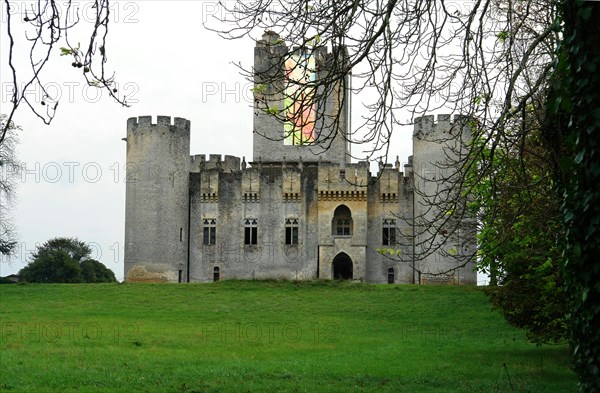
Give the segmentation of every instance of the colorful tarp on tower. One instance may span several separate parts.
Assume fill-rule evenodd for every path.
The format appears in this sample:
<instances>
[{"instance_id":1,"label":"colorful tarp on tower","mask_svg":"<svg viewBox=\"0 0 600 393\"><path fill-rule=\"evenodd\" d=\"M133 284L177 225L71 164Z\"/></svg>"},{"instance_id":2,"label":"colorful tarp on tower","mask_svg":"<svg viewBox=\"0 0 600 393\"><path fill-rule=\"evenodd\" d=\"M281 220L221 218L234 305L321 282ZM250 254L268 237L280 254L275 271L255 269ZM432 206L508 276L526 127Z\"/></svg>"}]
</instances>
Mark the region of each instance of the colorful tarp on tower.
<instances>
[{"instance_id":1,"label":"colorful tarp on tower","mask_svg":"<svg viewBox=\"0 0 600 393\"><path fill-rule=\"evenodd\" d=\"M296 54L291 56L286 60L285 65L286 86L284 97L284 113L287 120L284 122L284 145L300 145L314 142L315 134L316 106L314 102L314 89L313 84L316 79L315 58L307 54Z\"/></svg>"}]
</instances>

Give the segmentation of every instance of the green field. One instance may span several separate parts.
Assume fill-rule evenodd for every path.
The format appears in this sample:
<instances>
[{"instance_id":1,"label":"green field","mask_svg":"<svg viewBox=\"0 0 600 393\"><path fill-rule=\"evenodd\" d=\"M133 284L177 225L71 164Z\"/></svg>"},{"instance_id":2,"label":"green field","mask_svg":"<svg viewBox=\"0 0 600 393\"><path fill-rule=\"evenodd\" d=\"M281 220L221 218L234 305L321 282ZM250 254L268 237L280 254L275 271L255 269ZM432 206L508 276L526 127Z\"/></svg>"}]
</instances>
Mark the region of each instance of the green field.
<instances>
[{"instance_id":1,"label":"green field","mask_svg":"<svg viewBox=\"0 0 600 393\"><path fill-rule=\"evenodd\" d=\"M0 323L1 327L0 390L60 392L405 392L576 392L576 378L569 368L569 357L566 345L537 347L525 340L523 333L508 326L496 311L492 311L485 295L478 288L355 284L348 282L277 282L226 281L213 284L124 284L0 285Z\"/></svg>"}]
</instances>

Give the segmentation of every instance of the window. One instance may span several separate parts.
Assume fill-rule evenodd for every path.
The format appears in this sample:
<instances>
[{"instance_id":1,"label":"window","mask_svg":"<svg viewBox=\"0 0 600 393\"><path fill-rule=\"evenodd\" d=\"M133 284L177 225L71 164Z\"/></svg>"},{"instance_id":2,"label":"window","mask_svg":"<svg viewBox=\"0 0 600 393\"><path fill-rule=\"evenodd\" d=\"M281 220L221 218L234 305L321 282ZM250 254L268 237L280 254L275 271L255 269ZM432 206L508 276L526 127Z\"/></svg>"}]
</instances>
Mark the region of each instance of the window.
<instances>
[{"instance_id":1,"label":"window","mask_svg":"<svg viewBox=\"0 0 600 393\"><path fill-rule=\"evenodd\" d=\"M350 236L350 220L348 219L337 219L336 230L336 235L339 236Z\"/></svg>"},{"instance_id":2,"label":"window","mask_svg":"<svg viewBox=\"0 0 600 393\"><path fill-rule=\"evenodd\" d=\"M298 245L298 219L294 218L289 218L285 220L285 245Z\"/></svg>"},{"instance_id":3,"label":"window","mask_svg":"<svg viewBox=\"0 0 600 393\"><path fill-rule=\"evenodd\" d=\"M204 219L203 222L204 227L203 230L203 244L206 245L215 245L216 243L216 219Z\"/></svg>"},{"instance_id":4,"label":"window","mask_svg":"<svg viewBox=\"0 0 600 393\"><path fill-rule=\"evenodd\" d=\"M388 284L394 284L395 282L395 275L394 270L393 268L389 268L388 271Z\"/></svg>"},{"instance_id":5,"label":"window","mask_svg":"<svg viewBox=\"0 0 600 393\"><path fill-rule=\"evenodd\" d=\"M383 219L383 225L382 244L391 246L396 244L396 219Z\"/></svg>"},{"instance_id":6,"label":"window","mask_svg":"<svg viewBox=\"0 0 600 393\"><path fill-rule=\"evenodd\" d=\"M332 234L335 236L352 236L352 225L353 227L352 216L350 210L347 206L343 205L339 205L335 210L332 224Z\"/></svg>"},{"instance_id":7,"label":"window","mask_svg":"<svg viewBox=\"0 0 600 393\"><path fill-rule=\"evenodd\" d=\"M245 219L245 223L244 242L245 245L256 245L257 243L257 219Z\"/></svg>"},{"instance_id":8,"label":"window","mask_svg":"<svg viewBox=\"0 0 600 393\"><path fill-rule=\"evenodd\" d=\"M213 272L213 281L219 281L220 277L220 271L219 267L214 267Z\"/></svg>"}]
</instances>

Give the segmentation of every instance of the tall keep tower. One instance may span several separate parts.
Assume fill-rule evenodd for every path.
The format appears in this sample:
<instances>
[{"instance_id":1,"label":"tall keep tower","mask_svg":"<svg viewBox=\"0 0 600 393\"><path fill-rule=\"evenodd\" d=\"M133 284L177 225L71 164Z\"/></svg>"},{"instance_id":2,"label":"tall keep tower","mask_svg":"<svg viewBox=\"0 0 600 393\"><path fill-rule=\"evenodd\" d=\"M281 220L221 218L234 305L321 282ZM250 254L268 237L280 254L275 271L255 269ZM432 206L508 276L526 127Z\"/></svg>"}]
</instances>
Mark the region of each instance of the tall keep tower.
<instances>
[{"instance_id":1,"label":"tall keep tower","mask_svg":"<svg viewBox=\"0 0 600 393\"><path fill-rule=\"evenodd\" d=\"M320 159L341 164L350 163L348 135L350 124L350 75L328 87L327 95L323 93L324 86L316 86L313 90L311 83L321 80L320 73L326 73L325 69L328 65L344 62L347 55L345 48L340 47L329 54L326 47L289 49L276 33L267 31L257 43L254 52L254 64L255 80L254 97L255 101L254 118L253 161L271 162L296 161L315 162ZM287 118L295 120L281 122Z\"/></svg>"},{"instance_id":2,"label":"tall keep tower","mask_svg":"<svg viewBox=\"0 0 600 393\"><path fill-rule=\"evenodd\" d=\"M144 116L137 118L129 118L127 124L127 160L124 269L126 281L155 281L179 282L187 280L186 264L188 237L188 214L189 196L188 189L190 166L190 121L182 118L175 118L173 125L169 116L158 116L156 124L152 124L151 116Z\"/></svg>"},{"instance_id":3,"label":"tall keep tower","mask_svg":"<svg viewBox=\"0 0 600 393\"><path fill-rule=\"evenodd\" d=\"M476 223L466 209L466 197L457 196L456 184L461 180L462 165L468 156L468 145L472 137L471 129L468 124L469 118L464 116L439 114L436 118L430 115L416 118L413 137L414 171L414 240L417 257L415 268L423 274L420 278L421 283L476 283L475 263L471 259L475 248ZM447 214L452 209L454 214Z\"/></svg>"}]
</instances>

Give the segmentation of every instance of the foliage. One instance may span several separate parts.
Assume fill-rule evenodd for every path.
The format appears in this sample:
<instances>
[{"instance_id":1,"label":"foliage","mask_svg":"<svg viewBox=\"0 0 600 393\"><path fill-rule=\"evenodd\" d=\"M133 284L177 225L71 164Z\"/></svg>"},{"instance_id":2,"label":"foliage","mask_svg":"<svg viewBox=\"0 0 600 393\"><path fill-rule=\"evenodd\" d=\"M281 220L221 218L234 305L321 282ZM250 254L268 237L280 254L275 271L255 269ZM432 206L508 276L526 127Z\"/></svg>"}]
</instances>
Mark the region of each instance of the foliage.
<instances>
[{"instance_id":1,"label":"foliage","mask_svg":"<svg viewBox=\"0 0 600 393\"><path fill-rule=\"evenodd\" d=\"M528 105L529 112L523 111L521 116L511 121L511 130L506 130L502 138L496 141L493 154L488 147L490 143L481 139L473 141L484 146L475 150L487 156L484 161L491 159L494 170L484 178L469 177L473 191L470 207L477 215L480 226L478 241L479 269L490 275L492 285L487 292L491 297L492 302L512 325L526 329L529 339L537 343L558 342L566 337L566 306L562 288L563 282L560 269L564 232L559 206L559 199L553 188L552 167L552 153L545 148L541 139L540 123L544 113L535 109L542 105Z\"/></svg>"},{"instance_id":2,"label":"foliage","mask_svg":"<svg viewBox=\"0 0 600 393\"><path fill-rule=\"evenodd\" d=\"M116 280L114 273L103 264L93 259L83 260L80 264L81 270L81 275L84 282L89 283L96 283L115 282Z\"/></svg>"},{"instance_id":3,"label":"foliage","mask_svg":"<svg viewBox=\"0 0 600 393\"><path fill-rule=\"evenodd\" d=\"M600 125L600 11L598 2L577 0L537 1L488 1L458 2L466 7L451 8L449 2L413 1L280 2L257 1L237 2L223 22L228 23L221 33L232 38L249 35L266 28L277 32L284 41L308 51L315 36L334 51L332 65L317 84L324 97L331 92L331 88L354 68L353 85L356 91L373 91L374 100L366 105L371 111L359 126L367 129L363 134L350 130L353 141L374 143L373 154L386 149L395 126L402 124L400 110L408 109L411 115L446 107L476 118L480 125L474 137L487 143L475 144L471 155L481 155L477 169L466 167L464 172L476 176L470 182L458 181L453 186L458 196L465 197L479 182L494 181L496 173L502 170L502 143L511 122L552 84L546 105L536 107L541 111L548 107L548 117L543 131L544 145L550 152L550 182L538 186L535 175L547 177L545 173L533 171L521 180L533 181L534 191L532 196L517 190L500 198L517 205L508 205L509 212L518 212L526 195L524 210L507 221L505 211L487 210L500 220L497 225L488 217L483 238L490 241L487 263L492 273L503 279L514 271L510 283L536 282L532 289L520 284L519 289L538 293L541 302L561 286L570 300L570 336L576 365L584 391L600 392L600 249L600 140L598 136ZM555 188L563 198L561 220L556 219L553 201L540 197L549 185ZM513 248L505 250L493 239L506 236ZM529 190L532 186L508 177L506 183ZM516 314L521 324L528 304ZM562 244L553 237L565 233L566 244ZM538 214L549 207L550 219ZM548 321L558 320L553 312L549 312ZM342 51L344 44L349 49L346 57ZM526 141L526 134L516 139ZM524 167L529 163L519 158Z\"/></svg>"},{"instance_id":4,"label":"foliage","mask_svg":"<svg viewBox=\"0 0 600 393\"><path fill-rule=\"evenodd\" d=\"M15 282L11 280L7 277L0 277L0 284L11 284L15 283Z\"/></svg>"},{"instance_id":5,"label":"foliage","mask_svg":"<svg viewBox=\"0 0 600 393\"><path fill-rule=\"evenodd\" d=\"M18 273L22 281L42 283L74 283L83 282L88 283L117 282L114 273L104 265L96 260L90 259L91 249L86 243L75 238L53 238L38 247L32 255L32 261Z\"/></svg>"},{"instance_id":6,"label":"foliage","mask_svg":"<svg viewBox=\"0 0 600 393\"><path fill-rule=\"evenodd\" d=\"M55 250L61 250L66 252L69 257L78 263L85 259L89 259L92 251L90 247L86 243L75 238L71 238L57 237L59 238L54 238L47 241L41 246L37 247L36 251L32 254L32 258L35 259L39 257L39 255L45 252Z\"/></svg>"},{"instance_id":7,"label":"foliage","mask_svg":"<svg viewBox=\"0 0 600 393\"><path fill-rule=\"evenodd\" d=\"M573 393L576 388L576 377L570 369L567 345L538 347L528 342L521 331L508 325L497 312L492 311L485 296L477 288L460 286L375 285L330 281L296 282L221 281L217 283L176 285L168 284L13 285L0 287L0 318L3 323L0 387L12 391L75 392L326 392L515 393Z\"/></svg>"},{"instance_id":8,"label":"foliage","mask_svg":"<svg viewBox=\"0 0 600 393\"><path fill-rule=\"evenodd\" d=\"M0 254L5 255L7 255L13 252L15 247L16 247L17 242L13 240L9 240L1 238L0 239Z\"/></svg>"},{"instance_id":9,"label":"foliage","mask_svg":"<svg viewBox=\"0 0 600 393\"><path fill-rule=\"evenodd\" d=\"M19 271L18 275L22 280L27 282L50 283L74 283L81 282L81 268L79 264L71 258L67 252L63 250L57 249L39 252L35 259L25 267Z\"/></svg>"},{"instance_id":10,"label":"foliage","mask_svg":"<svg viewBox=\"0 0 600 393\"><path fill-rule=\"evenodd\" d=\"M586 392L600 392L600 262L598 258L600 254L600 170L600 42L600 7L598 2L562 1L560 7L563 24L563 37L558 50L558 58L552 80L552 88L549 93L549 106L545 136L561 160L555 169L556 177L560 179L558 187L564 198L562 207L563 217L567 230L564 270L565 290L569 298L570 320L570 337L576 372L579 376L582 390Z\"/></svg>"}]
</instances>

